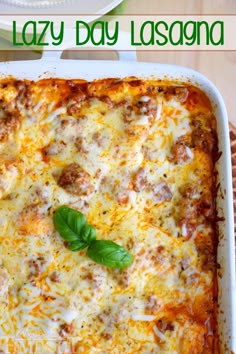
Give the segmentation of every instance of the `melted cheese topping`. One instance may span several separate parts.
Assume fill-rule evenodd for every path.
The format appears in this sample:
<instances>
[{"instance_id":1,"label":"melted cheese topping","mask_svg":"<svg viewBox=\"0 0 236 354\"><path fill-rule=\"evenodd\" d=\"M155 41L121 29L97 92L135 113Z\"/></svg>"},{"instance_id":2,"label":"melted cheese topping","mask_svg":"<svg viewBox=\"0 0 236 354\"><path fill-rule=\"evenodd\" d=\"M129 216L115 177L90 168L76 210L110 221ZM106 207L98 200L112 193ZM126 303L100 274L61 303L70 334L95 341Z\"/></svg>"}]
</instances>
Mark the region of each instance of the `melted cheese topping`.
<instances>
[{"instance_id":1,"label":"melted cheese topping","mask_svg":"<svg viewBox=\"0 0 236 354\"><path fill-rule=\"evenodd\" d=\"M2 263L0 270L0 351L12 353L192 353L211 353L213 349L215 260L215 191L214 164L217 152L216 125L210 104L204 93L194 87L167 82L130 80L107 79L90 83L77 80L42 80L37 82L17 81L9 78L1 83L0 92L1 117L0 126L0 236L0 248ZM97 237L114 241L128 249L135 259L131 266L122 270L106 268L91 261L84 251L74 253L68 250L53 226L52 219L54 212L62 203L83 212L97 231Z\"/></svg>"}]
</instances>

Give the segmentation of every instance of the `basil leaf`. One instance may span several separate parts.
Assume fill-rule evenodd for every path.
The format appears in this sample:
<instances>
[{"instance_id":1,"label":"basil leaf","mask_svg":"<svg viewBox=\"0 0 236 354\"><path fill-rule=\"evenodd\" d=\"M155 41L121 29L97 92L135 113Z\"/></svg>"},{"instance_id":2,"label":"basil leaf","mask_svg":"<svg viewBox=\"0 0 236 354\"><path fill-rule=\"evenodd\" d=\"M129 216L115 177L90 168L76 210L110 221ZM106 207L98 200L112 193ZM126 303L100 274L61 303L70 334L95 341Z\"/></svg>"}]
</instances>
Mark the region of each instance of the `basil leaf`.
<instances>
[{"instance_id":1,"label":"basil leaf","mask_svg":"<svg viewBox=\"0 0 236 354\"><path fill-rule=\"evenodd\" d=\"M133 259L131 255L121 246L109 240L96 240L96 231L94 227L88 224L84 215L78 211L65 206L61 206L56 211L53 220L56 229L62 238L68 242L68 248L72 251L78 251L88 247L87 254L95 262L108 267L115 268L122 268L131 264Z\"/></svg>"},{"instance_id":2,"label":"basil leaf","mask_svg":"<svg viewBox=\"0 0 236 354\"><path fill-rule=\"evenodd\" d=\"M89 244L96 240L96 231L94 227L90 225L86 224L83 228L81 232L81 239L82 239L88 243L86 244Z\"/></svg>"},{"instance_id":3,"label":"basil leaf","mask_svg":"<svg viewBox=\"0 0 236 354\"><path fill-rule=\"evenodd\" d=\"M88 245L88 244L79 240L71 242L70 242L68 246L67 246L69 250L74 251L79 251L87 247Z\"/></svg>"},{"instance_id":4,"label":"basil leaf","mask_svg":"<svg viewBox=\"0 0 236 354\"><path fill-rule=\"evenodd\" d=\"M56 229L59 233L63 239L70 242L78 240L81 232L85 225L87 224L86 219L84 215L78 211L70 208L66 206L62 206L57 209L57 210L54 216L54 224Z\"/></svg>"},{"instance_id":5,"label":"basil leaf","mask_svg":"<svg viewBox=\"0 0 236 354\"><path fill-rule=\"evenodd\" d=\"M131 255L121 246L111 241L105 240L99 240L92 242L89 246L87 250L87 255L95 262L108 267L115 268L122 268L127 266L131 264L133 259Z\"/></svg>"}]
</instances>

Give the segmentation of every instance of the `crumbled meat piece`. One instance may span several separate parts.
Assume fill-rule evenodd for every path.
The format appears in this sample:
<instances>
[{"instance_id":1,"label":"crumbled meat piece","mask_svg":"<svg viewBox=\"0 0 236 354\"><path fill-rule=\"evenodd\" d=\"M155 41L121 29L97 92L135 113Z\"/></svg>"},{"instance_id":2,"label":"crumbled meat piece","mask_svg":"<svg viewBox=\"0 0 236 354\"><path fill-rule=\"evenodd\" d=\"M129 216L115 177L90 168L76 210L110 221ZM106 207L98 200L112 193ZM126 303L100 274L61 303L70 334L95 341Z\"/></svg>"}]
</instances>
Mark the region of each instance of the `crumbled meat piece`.
<instances>
[{"instance_id":1,"label":"crumbled meat piece","mask_svg":"<svg viewBox=\"0 0 236 354\"><path fill-rule=\"evenodd\" d=\"M177 141L173 144L171 148L171 152L172 156L170 160L174 162L176 164L182 164L190 160L192 156L192 154L191 150L188 145L190 142L189 137L187 136L180 136Z\"/></svg>"},{"instance_id":2,"label":"crumbled meat piece","mask_svg":"<svg viewBox=\"0 0 236 354\"><path fill-rule=\"evenodd\" d=\"M124 130L128 137L132 139L133 137L136 141L136 139L140 139L144 140L147 138L149 130L148 126L144 125L127 125Z\"/></svg>"},{"instance_id":3,"label":"crumbled meat piece","mask_svg":"<svg viewBox=\"0 0 236 354\"><path fill-rule=\"evenodd\" d=\"M57 154L58 152L58 148L56 144L50 144L41 149L42 160L46 163L48 163L50 160L50 156L53 156Z\"/></svg>"},{"instance_id":4,"label":"crumbled meat piece","mask_svg":"<svg viewBox=\"0 0 236 354\"><path fill-rule=\"evenodd\" d=\"M109 109L112 109L114 107L114 103L109 96L103 95L105 96L100 96L98 99L103 102L107 104Z\"/></svg>"},{"instance_id":5,"label":"crumbled meat piece","mask_svg":"<svg viewBox=\"0 0 236 354\"><path fill-rule=\"evenodd\" d=\"M136 102L123 101L122 105L123 109L124 107L123 118L126 123L134 123L132 122L139 124L141 119L145 117L147 121L143 122L145 123L149 123L149 117L151 120L155 119L157 112L157 104L153 98L149 96L139 96L136 98Z\"/></svg>"},{"instance_id":6,"label":"crumbled meat piece","mask_svg":"<svg viewBox=\"0 0 236 354\"><path fill-rule=\"evenodd\" d=\"M174 98L177 101L182 104L186 102L189 94L189 91L187 87L175 86L171 86L167 87L160 87L161 92L164 94L166 100L170 100Z\"/></svg>"},{"instance_id":7,"label":"crumbled meat piece","mask_svg":"<svg viewBox=\"0 0 236 354\"><path fill-rule=\"evenodd\" d=\"M204 216L207 221L213 221L215 217L215 207L212 198L208 200L210 201L203 199L199 204L199 213Z\"/></svg>"},{"instance_id":8,"label":"crumbled meat piece","mask_svg":"<svg viewBox=\"0 0 236 354\"><path fill-rule=\"evenodd\" d=\"M192 133L192 146L203 151L208 154L211 154L217 145L216 137L209 131L199 128L198 129L194 129Z\"/></svg>"},{"instance_id":9,"label":"crumbled meat piece","mask_svg":"<svg viewBox=\"0 0 236 354\"><path fill-rule=\"evenodd\" d=\"M213 245L207 245L200 242L198 241L200 240L196 239L195 242L198 255L201 260L201 266L203 271L213 271L215 268L216 262L216 258L215 253L213 249Z\"/></svg>"},{"instance_id":10,"label":"crumbled meat piece","mask_svg":"<svg viewBox=\"0 0 236 354\"><path fill-rule=\"evenodd\" d=\"M74 328L72 323L70 324L65 324L61 325L59 331L59 335L62 337L67 337L68 335L72 335L74 332Z\"/></svg>"},{"instance_id":11,"label":"crumbled meat piece","mask_svg":"<svg viewBox=\"0 0 236 354\"><path fill-rule=\"evenodd\" d=\"M179 187L179 191L181 195L185 198L193 198L198 195L197 186L195 184L187 183L185 184L184 184Z\"/></svg>"},{"instance_id":12,"label":"crumbled meat piece","mask_svg":"<svg viewBox=\"0 0 236 354\"><path fill-rule=\"evenodd\" d=\"M97 132L94 133L92 137L95 142L96 142L99 147L102 147L104 142L104 139L101 133L97 131Z\"/></svg>"},{"instance_id":13,"label":"crumbled meat piece","mask_svg":"<svg viewBox=\"0 0 236 354\"><path fill-rule=\"evenodd\" d=\"M147 303L145 307L145 313L152 315L153 314L157 313L157 312L160 307L160 302L159 304L158 300L155 295L149 295L147 299Z\"/></svg>"},{"instance_id":14,"label":"crumbled meat piece","mask_svg":"<svg viewBox=\"0 0 236 354\"><path fill-rule=\"evenodd\" d=\"M166 331L174 331L175 327L173 323L172 322L168 320L161 319L156 322L156 325L161 332L164 333Z\"/></svg>"},{"instance_id":15,"label":"crumbled meat piece","mask_svg":"<svg viewBox=\"0 0 236 354\"><path fill-rule=\"evenodd\" d=\"M138 108L140 114L142 114L146 115L150 117L154 117L156 116L157 108L157 104L152 97L148 96L142 96L140 97L139 97L136 103L136 107Z\"/></svg>"},{"instance_id":16,"label":"crumbled meat piece","mask_svg":"<svg viewBox=\"0 0 236 354\"><path fill-rule=\"evenodd\" d=\"M0 142L4 142L7 141L7 140L11 133L12 133L18 129L20 125L20 120L17 114L13 114L15 115L10 115L6 117L2 118L0 118Z\"/></svg>"},{"instance_id":17,"label":"crumbled meat piece","mask_svg":"<svg viewBox=\"0 0 236 354\"><path fill-rule=\"evenodd\" d=\"M135 174L133 178L133 190L137 192L143 191L147 186L147 180L145 176L145 169L143 168L139 168L137 172Z\"/></svg>"},{"instance_id":18,"label":"crumbled meat piece","mask_svg":"<svg viewBox=\"0 0 236 354\"><path fill-rule=\"evenodd\" d=\"M75 145L78 151L78 152L83 153L88 153L88 150L86 149L84 139L81 137L77 137L75 141Z\"/></svg>"},{"instance_id":19,"label":"crumbled meat piece","mask_svg":"<svg viewBox=\"0 0 236 354\"><path fill-rule=\"evenodd\" d=\"M91 176L84 170L82 168L79 164L75 163L72 163L65 167L62 171L58 181L58 185L63 188L69 193L78 195L79 196L85 196L89 195L94 191L94 187L91 182Z\"/></svg>"},{"instance_id":20,"label":"crumbled meat piece","mask_svg":"<svg viewBox=\"0 0 236 354\"><path fill-rule=\"evenodd\" d=\"M183 201L181 209L182 221L183 219L188 220L192 220L190 221L195 222L197 221L198 213L198 207L197 203L192 201L192 200L188 198L184 198Z\"/></svg>"},{"instance_id":21,"label":"crumbled meat piece","mask_svg":"<svg viewBox=\"0 0 236 354\"><path fill-rule=\"evenodd\" d=\"M42 159L45 162L49 162L50 158L50 156L54 156L58 154L65 148L66 144L62 141L61 141L57 143L54 142L50 144L49 144L41 149Z\"/></svg>"},{"instance_id":22,"label":"crumbled meat piece","mask_svg":"<svg viewBox=\"0 0 236 354\"><path fill-rule=\"evenodd\" d=\"M126 205L129 201L129 195L127 191L127 193L123 192L122 192L118 194L117 198L118 204L122 206Z\"/></svg>"},{"instance_id":23,"label":"crumbled meat piece","mask_svg":"<svg viewBox=\"0 0 236 354\"><path fill-rule=\"evenodd\" d=\"M153 191L155 199L156 202L160 202L167 201L171 200L173 195L166 182L159 182L153 186Z\"/></svg>"},{"instance_id":24,"label":"crumbled meat piece","mask_svg":"<svg viewBox=\"0 0 236 354\"><path fill-rule=\"evenodd\" d=\"M59 283L60 282L60 278L58 273L54 271L55 272L51 273L49 277L52 282Z\"/></svg>"},{"instance_id":25,"label":"crumbled meat piece","mask_svg":"<svg viewBox=\"0 0 236 354\"><path fill-rule=\"evenodd\" d=\"M63 119L61 120L60 125L56 130L57 136L60 137L61 141L59 142L69 143L67 142L75 141L75 139L79 136L83 135L87 118L86 116L81 116L77 118L73 118Z\"/></svg>"},{"instance_id":26,"label":"crumbled meat piece","mask_svg":"<svg viewBox=\"0 0 236 354\"><path fill-rule=\"evenodd\" d=\"M177 219L182 229L182 235L188 238L190 237L196 228L199 218L204 218L208 222L212 222L215 217L215 209L211 191L207 191L207 193L201 193L200 189L198 190L197 186L190 183L182 185L179 189L182 199L179 205L176 209L178 214Z\"/></svg>"},{"instance_id":27,"label":"crumbled meat piece","mask_svg":"<svg viewBox=\"0 0 236 354\"><path fill-rule=\"evenodd\" d=\"M45 258L40 256L35 259L32 259L28 261L30 272L30 276L37 276L43 272L45 271L45 266L47 262L46 262Z\"/></svg>"},{"instance_id":28,"label":"crumbled meat piece","mask_svg":"<svg viewBox=\"0 0 236 354\"><path fill-rule=\"evenodd\" d=\"M86 99L86 94L82 93L76 96L72 98L74 99L69 103L69 104L67 108L67 113L72 116L78 116L80 113L82 104L83 104Z\"/></svg>"}]
</instances>

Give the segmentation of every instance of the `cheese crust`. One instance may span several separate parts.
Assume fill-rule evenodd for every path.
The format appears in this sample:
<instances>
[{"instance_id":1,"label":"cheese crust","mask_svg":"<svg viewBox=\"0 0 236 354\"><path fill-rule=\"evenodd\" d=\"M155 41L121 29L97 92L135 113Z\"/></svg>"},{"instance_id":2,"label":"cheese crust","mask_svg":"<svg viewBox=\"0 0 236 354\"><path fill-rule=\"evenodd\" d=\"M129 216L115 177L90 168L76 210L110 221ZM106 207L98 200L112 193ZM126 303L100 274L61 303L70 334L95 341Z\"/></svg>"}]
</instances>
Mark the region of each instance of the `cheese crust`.
<instances>
[{"instance_id":1,"label":"cheese crust","mask_svg":"<svg viewBox=\"0 0 236 354\"><path fill-rule=\"evenodd\" d=\"M198 88L182 83L153 80L142 80L132 77L124 79L106 79L89 82L82 80L46 79L35 82L8 78L0 81L0 239L1 264L0 269L0 351L6 353L172 353L188 354L212 353L217 341L215 313L217 300L216 261L217 236L216 213L216 176L215 163L219 157L216 130L216 122L209 99ZM125 247L135 257L132 265L124 269L110 269L95 263L87 257L85 251L71 252L56 231L52 221L55 210L62 205L66 205L82 212L97 231L97 238L111 240Z\"/></svg>"}]
</instances>

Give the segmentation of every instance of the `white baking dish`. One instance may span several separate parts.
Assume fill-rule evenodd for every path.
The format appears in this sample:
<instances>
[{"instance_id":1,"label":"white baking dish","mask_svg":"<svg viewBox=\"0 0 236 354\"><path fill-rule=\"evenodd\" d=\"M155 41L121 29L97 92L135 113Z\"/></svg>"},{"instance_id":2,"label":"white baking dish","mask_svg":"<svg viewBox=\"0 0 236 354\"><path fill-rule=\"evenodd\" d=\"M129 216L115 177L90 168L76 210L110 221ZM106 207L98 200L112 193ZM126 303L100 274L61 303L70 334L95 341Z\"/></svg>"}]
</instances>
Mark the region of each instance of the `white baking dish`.
<instances>
[{"instance_id":1,"label":"white baking dish","mask_svg":"<svg viewBox=\"0 0 236 354\"><path fill-rule=\"evenodd\" d=\"M230 147L227 113L223 100L219 92L209 80L199 73L183 67L153 63L144 63L134 62L135 57L135 53L120 52L119 59L128 59L125 61L93 61L59 60L59 53L50 52L38 61L25 61L0 63L0 70L1 76L6 76L10 75L22 79L30 79L34 80L46 77L79 78L90 80L106 77L121 77L130 76L160 78L164 78L190 82L205 91L212 103L214 111L218 124L219 149L223 152L218 164L220 191L217 202L217 207L219 211L219 216L223 216L225 221L219 223L219 233L218 262L220 266L218 279L219 291L219 313L218 317L219 331L222 350L224 354L236 352L236 299L235 276L235 256L233 206ZM53 57L56 53L58 58Z\"/></svg>"}]
</instances>

